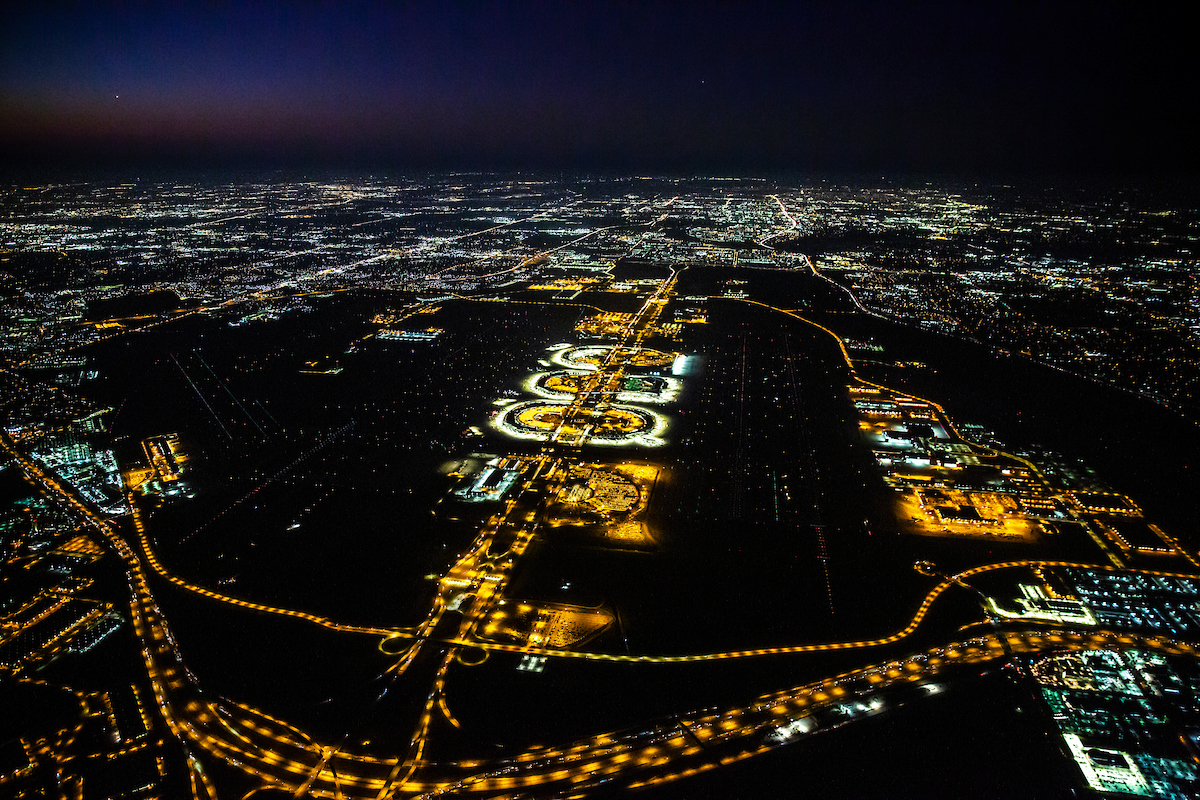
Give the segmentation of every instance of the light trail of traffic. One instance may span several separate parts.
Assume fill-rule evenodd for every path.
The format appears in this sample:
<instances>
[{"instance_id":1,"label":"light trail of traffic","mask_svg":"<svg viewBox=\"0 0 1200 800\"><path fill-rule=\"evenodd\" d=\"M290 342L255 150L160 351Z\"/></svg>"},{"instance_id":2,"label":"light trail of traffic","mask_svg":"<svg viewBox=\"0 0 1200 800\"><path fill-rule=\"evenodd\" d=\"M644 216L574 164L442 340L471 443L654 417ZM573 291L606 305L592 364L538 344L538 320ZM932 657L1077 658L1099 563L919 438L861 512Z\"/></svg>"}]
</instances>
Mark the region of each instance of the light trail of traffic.
<instances>
[{"instance_id":1,"label":"light trail of traffic","mask_svg":"<svg viewBox=\"0 0 1200 800\"><path fill-rule=\"evenodd\" d=\"M778 692L761 695L749 704L668 718L635 730L609 731L562 746L536 749L488 764L488 770L445 785L420 796L426 798L465 793L496 794L540 787L547 796L579 796L617 779L611 790L672 782L765 753L808 736L886 711L890 693L928 686L930 694L939 690L928 682L944 672L970 665L984 665L1009 659L1013 653L1030 654L1049 650L1136 649L1190 656L1197 655L1196 645L1163 637L1099 632L1037 631L1000 633L952 643L896 660L880 663Z\"/></svg>"}]
</instances>

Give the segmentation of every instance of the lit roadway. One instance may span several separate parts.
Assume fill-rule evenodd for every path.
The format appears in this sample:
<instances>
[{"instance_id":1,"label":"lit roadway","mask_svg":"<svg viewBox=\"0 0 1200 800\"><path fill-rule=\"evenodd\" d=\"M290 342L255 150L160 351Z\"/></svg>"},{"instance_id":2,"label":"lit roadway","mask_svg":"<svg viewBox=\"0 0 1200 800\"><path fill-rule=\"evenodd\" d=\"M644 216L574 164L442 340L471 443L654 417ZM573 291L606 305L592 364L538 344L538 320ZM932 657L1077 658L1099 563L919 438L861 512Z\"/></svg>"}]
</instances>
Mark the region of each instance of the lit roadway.
<instances>
[{"instance_id":1,"label":"lit roadway","mask_svg":"<svg viewBox=\"0 0 1200 800\"><path fill-rule=\"evenodd\" d=\"M914 631L933 601L950 586L987 571L1044 566L1095 566L1062 562L1015 561L978 566L942 581L928 594L910 625L890 636L872 640L682 656L626 656L524 647L475 640L470 632L484 614L465 612L455 640L433 642L446 651L409 753L388 759L320 745L295 727L249 707L206 698L178 656L174 640L148 586L143 560L106 519L79 499L72 490L15 449L5 437L3 447L49 493L57 497L103 535L126 565L131 591L131 617L142 646L146 669L163 717L179 740L261 777L264 782L317 796L369 798L453 791L493 795L524 787L545 786L547 792L578 791L614 779L627 786L685 777L760 753L809 734L886 708L891 687L930 679L957 664L975 664L1005 658L1004 645L1014 652L1092 648L1149 649L1195 655L1195 646L1166 638L1098 631L1084 633L1056 630L1015 632L979 637L758 698L754 703L665 721L636 732L607 732L561 748L531 751L514 758L489 762L425 763L420 759L431 717L439 712L451 719L442 691L450 656L460 646L612 661L679 662L870 647L896 642ZM394 669L403 669L449 606L473 602L489 608L510 570L513 557L494 557L486 550L500 520L494 517L474 546L443 579L435 610ZM212 595L254 610L280 611ZM337 624L293 611L292 615L325 625ZM380 630L345 625L342 630L378 634ZM413 635L389 630L387 636Z\"/></svg>"},{"instance_id":2,"label":"lit roadway","mask_svg":"<svg viewBox=\"0 0 1200 800\"><path fill-rule=\"evenodd\" d=\"M567 426L566 419L592 414L614 398L629 356L635 353L674 290L674 274L650 296L606 357L588 391L577 393L564 422L527 466L516 494L485 524L470 547L444 575L426 620L411 629L346 625L317 615L241 600L171 576L152 551L140 513L134 510L135 549L103 514L85 502L76 491L20 451L6 433L0 433L0 445L48 495L54 497L99 533L124 563L130 587L130 614L159 711L188 754L196 796L214 794L192 751L199 750L299 796L363 798L464 793L499 796L528 791L556 796L582 794L603 783L630 788L694 775L887 709L913 691L936 691L931 679L960 665L976 665L1006 659L1008 654L1063 649L1148 649L1195 656L1194 645L1169 639L1103 631L1021 630L977 637L758 698L750 704L673 717L637 730L605 732L571 744L484 762L430 762L423 757L431 724L439 715L457 727L443 691L451 663L477 664L489 650L619 662L677 663L878 647L899 642L916 631L939 595L969 578L989 571L1061 566L1114 569L1066 562L1014 561L982 565L945 578L928 593L905 628L877 639L699 654L640 656L580 652L488 642L475 634L502 596L515 564L535 536L538 522L531 502L519 499L542 479L552 492L565 476L569 458L556 452L561 447L572 449L586 440L586 426ZM250 707L206 696L183 663L166 622L150 590L147 571L153 571L176 586L249 611L287 616L342 632L379 636L381 649L397 656L390 672L403 673L423 648L435 648L440 660L421 715L406 751L385 758L319 743L295 727ZM499 533L511 544L498 548Z\"/></svg>"}]
</instances>

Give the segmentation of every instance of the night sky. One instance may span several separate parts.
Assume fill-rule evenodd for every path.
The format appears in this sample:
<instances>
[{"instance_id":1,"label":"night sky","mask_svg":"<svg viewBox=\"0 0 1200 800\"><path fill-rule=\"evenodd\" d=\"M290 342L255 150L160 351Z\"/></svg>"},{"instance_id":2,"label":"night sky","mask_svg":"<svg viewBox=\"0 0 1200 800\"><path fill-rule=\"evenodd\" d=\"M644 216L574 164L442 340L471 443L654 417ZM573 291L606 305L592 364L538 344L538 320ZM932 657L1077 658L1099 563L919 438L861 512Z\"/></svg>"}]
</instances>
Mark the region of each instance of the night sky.
<instances>
[{"instance_id":1,"label":"night sky","mask_svg":"<svg viewBox=\"0 0 1200 800\"><path fill-rule=\"evenodd\" d=\"M1162 4L908 3L713 4L705 3L497 3L25 4L8 8L0 25L0 144L7 169L155 161L171 164L341 165L481 169L569 169L683 172L696 170L1003 174L1028 173L1184 175L1197 173L1196 133L1184 121L1197 97L1191 22Z\"/></svg>"}]
</instances>

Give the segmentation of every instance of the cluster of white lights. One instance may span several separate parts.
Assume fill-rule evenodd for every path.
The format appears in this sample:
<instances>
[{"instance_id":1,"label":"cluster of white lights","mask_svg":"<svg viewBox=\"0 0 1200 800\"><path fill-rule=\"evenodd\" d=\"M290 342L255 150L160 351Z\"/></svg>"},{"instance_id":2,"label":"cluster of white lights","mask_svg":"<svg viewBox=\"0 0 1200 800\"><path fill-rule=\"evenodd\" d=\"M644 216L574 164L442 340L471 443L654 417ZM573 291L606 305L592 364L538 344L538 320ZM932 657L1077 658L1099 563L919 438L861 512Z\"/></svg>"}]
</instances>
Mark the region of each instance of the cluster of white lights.
<instances>
[{"instance_id":1,"label":"cluster of white lights","mask_svg":"<svg viewBox=\"0 0 1200 800\"><path fill-rule=\"evenodd\" d=\"M554 363L572 370L595 371L599 370L599 364L579 360L588 356L595 356L599 362L607 356L612 346L571 346L557 347L549 359Z\"/></svg>"},{"instance_id":2,"label":"cluster of white lights","mask_svg":"<svg viewBox=\"0 0 1200 800\"><path fill-rule=\"evenodd\" d=\"M637 391L620 391L617 395L618 401L642 403L648 402L658 404L673 402L678 396L682 388L682 382L677 378L655 375L654 379L665 381L665 388L660 392L655 394Z\"/></svg>"},{"instance_id":3,"label":"cluster of white lights","mask_svg":"<svg viewBox=\"0 0 1200 800\"><path fill-rule=\"evenodd\" d=\"M629 405L611 405L611 410L628 412L647 420L647 426L639 431L610 438L585 436L585 443L602 446L639 445L649 447L660 447L667 443L663 436L669 424L669 420L665 415L647 408ZM548 431L534 431L520 425L514 420L521 412L531 407L545 405L541 399L507 404L507 408L495 416L490 424L494 428L514 438L537 441L547 441L552 434Z\"/></svg>"},{"instance_id":4,"label":"cluster of white lights","mask_svg":"<svg viewBox=\"0 0 1200 800\"><path fill-rule=\"evenodd\" d=\"M653 380L664 381L663 391L655 393L639 391L619 391L616 396L619 401L630 403L648 403L663 404L672 402L677 399L682 389L682 381L674 377L654 375ZM525 392L545 399L558 400L568 400L575 396L576 392L564 390L552 390L541 384L544 379L552 375L564 375L582 377L588 374L589 370L573 369L548 372L538 372L527 377L522 383L521 387Z\"/></svg>"},{"instance_id":5,"label":"cluster of white lights","mask_svg":"<svg viewBox=\"0 0 1200 800\"><path fill-rule=\"evenodd\" d=\"M589 443L598 445L617 446L631 444L649 447L660 447L668 444L663 435L668 427L669 421L665 415L650 409L631 405L612 405L612 409L629 411L649 418L651 423L647 428L628 436L614 439L592 438L587 439Z\"/></svg>"}]
</instances>

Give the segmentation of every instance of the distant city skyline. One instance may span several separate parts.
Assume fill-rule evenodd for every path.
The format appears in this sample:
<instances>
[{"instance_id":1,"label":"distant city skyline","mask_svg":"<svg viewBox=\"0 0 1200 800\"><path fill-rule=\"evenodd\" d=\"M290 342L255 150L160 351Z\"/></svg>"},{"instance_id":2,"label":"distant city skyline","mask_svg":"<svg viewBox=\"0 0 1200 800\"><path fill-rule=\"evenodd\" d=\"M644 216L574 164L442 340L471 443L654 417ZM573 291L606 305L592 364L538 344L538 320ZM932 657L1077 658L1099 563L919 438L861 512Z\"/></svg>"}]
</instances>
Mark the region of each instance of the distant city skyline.
<instances>
[{"instance_id":1,"label":"distant city skyline","mask_svg":"<svg viewBox=\"0 0 1200 800\"><path fill-rule=\"evenodd\" d=\"M876 171L892 173L1177 175L1194 173L1198 163L1183 119L1195 70L1188 60L1183 18L1164 11L1112 4L801 4L786 6L728 4L480 5L394 7L384 4L79 5L26 3L9 13L0 40L0 140L9 172L65 165L342 166L405 168L796 171Z\"/></svg>"}]
</instances>

